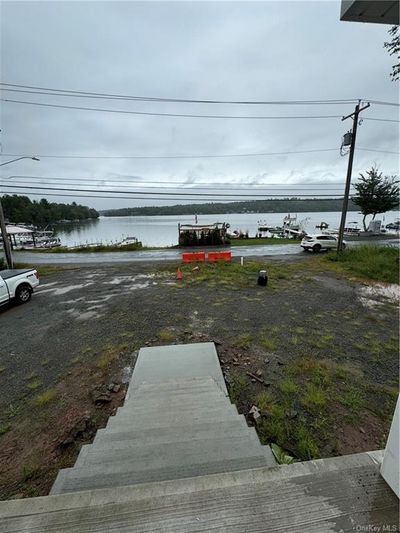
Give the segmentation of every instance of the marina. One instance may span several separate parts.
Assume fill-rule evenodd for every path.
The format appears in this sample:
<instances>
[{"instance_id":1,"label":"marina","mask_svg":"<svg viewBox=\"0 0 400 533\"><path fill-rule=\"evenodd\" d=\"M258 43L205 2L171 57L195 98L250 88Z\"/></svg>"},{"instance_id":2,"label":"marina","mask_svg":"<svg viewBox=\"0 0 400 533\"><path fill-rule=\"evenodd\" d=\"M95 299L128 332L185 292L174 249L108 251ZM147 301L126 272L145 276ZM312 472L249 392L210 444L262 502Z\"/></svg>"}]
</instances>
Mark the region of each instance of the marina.
<instances>
[{"instance_id":1,"label":"marina","mask_svg":"<svg viewBox=\"0 0 400 533\"><path fill-rule=\"evenodd\" d=\"M193 215L169 216L144 216L106 217L74 223L54 225L52 229L39 230L33 226L20 224L16 225L8 224L12 245L15 250L24 250L47 249L63 247L74 248L109 246L117 247L132 246L157 247L169 247L178 245L179 227L183 231L192 231L197 228L201 240L201 228L206 231L217 228L225 234L224 240L249 239L249 245L261 236L274 239L293 238L295 242L301 239L303 232L308 234L321 233L337 235L340 218L340 212L316 212L291 215L284 213L270 213L262 215L258 213L243 213L219 215L198 215L197 225ZM381 221L380 230L376 234L395 239L400 227L397 211L384 214ZM346 224L345 234L347 239L364 239L362 230L362 215L353 211L349 216L351 223Z\"/></svg>"}]
</instances>

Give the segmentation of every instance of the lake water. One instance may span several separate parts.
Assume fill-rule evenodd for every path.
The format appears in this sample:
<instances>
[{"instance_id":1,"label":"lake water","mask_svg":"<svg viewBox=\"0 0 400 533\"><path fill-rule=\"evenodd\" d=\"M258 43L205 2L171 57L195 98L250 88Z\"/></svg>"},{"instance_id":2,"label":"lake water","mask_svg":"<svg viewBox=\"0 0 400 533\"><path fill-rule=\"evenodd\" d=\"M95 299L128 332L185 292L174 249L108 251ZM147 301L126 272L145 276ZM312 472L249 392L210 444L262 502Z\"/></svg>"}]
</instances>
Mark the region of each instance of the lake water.
<instances>
[{"instance_id":1,"label":"lake water","mask_svg":"<svg viewBox=\"0 0 400 533\"><path fill-rule=\"evenodd\" d=\"M57 227L57 235L65 247L97 242L107 244L118 242L128 236L134 236L146 246L169 246L176 245L178 241L178 223L185 224L195 224L194 215L183 215L181 216L151 216L101 217L97 220L61 225ZM249 213L245 214L203 215L198 215L198 223L205 224L217 222L228 222L233 230L248 231L250 236L254 236L257 232L258 222L263 221L272 225L282 225L283 219L287 213ZM310 233L316 232L315 226L322 221L326 222L333 228L338 228L340 221L340 212L314 212L298 214L298 221L305 221L304 228ZM362 228L362 215L356 212L349 212L347 222L357 222ZM396 211L376 218L384 220L384 224L394 221L398 215Z\"/></svg>"}]
</instances>

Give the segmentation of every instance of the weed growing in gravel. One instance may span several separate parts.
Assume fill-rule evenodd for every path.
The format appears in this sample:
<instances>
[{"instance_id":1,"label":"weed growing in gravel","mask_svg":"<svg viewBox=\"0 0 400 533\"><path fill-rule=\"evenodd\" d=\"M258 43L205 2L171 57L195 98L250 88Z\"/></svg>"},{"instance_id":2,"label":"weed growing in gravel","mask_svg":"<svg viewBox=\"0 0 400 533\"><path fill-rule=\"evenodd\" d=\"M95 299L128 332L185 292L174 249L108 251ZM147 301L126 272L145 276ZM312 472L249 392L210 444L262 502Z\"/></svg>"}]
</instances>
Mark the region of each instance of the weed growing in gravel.
<instances>
[{"instance_id":1,"label":"weed growing in gravel","mask_svg":"<svg viewBox=\"0 0 400 533\"><path fill-rule=\"evenodd\" d=\"M296 435L295 435L299 452L303 458L310 460L315 459L319 457L319 451L318 446L311 434L304 424L302 424L297 427Z\"/></svg>"},{"instance_id":2,"label":"weed growing in gravel","mask_svg":"<svg viewBox=\"0 0 400 533\"><path fill-rule=\"evenodd\" d=\"M0 374L6 370L6 367L4 366L0 366Z\"/></svg>"},{"instance_id":3,"label":"weed growing in gravel","mask_svg":"<svg viewBox=\"0 0 400 533\"><path fill-rule=\"evenodd\" d=\"M6 433L11 430L11 425L9 424L3 424L5 425L0 425L0 436L5 434Z\"/></svg>"},{"instance_id":4,"label":"weed growing in gravel","mask_svg":"<svg viewBox=\"0 0 400 533\"><path fill-rule=\"evenodd\" d=\"M41 359L40 363L41 363L42 366L47 366L49 363L51 359L48 357Z\"/></svg>"},{"instance_id":5,"label":"weed growing in gravel","mask_svg":"<svg viewBox=\"0 0 400 533\"><path fill-rule=\"evenodd\" d=\"M249 381L247 375L236 372L231 374L231 381L229 386L230 396L234 403L237 403L247 388Z\"/></svg>"},{"instance_id":6,"label":"weed growing in gravel","mask_svg":"<svg viewBox=\"0 0 400 533\"><path fill-rule=\"evenodd\" d=\"M253 339L252 340L252 335L249 333L244 333L238 336L237 336L233 343L234 345L235 346L242 349L249 349Z\"/></svg>"},{"instance_id":7,"label":"weed growing in gravel","mask_svg":"<svg viewBox=\"0 0 400 533\"><path fill-rule=\"evenodd\" d=\"M286 441L288 436L287 429L286 413L283 407L275 404L270 407L270 413L268 417L260 422L257 428L262 443L275 442L282 446Z\"/></svg>"},{"instance_id":8,"label":"weed growing in gravel","mask_svg":"<svg viewBox=\"0 0 400 533\"><path fill-rule=\"evenodd\" d=\"M358 410L362 406L364 402L365 395L361 388L357 388L353 387L348 390L344 395L339 398L340 403L348 407L354 411Z\"/></svg>"},{"instance_id":9,"label":"weed growing in gravel","mask_svg":"<svg viewBox=\"0 0 400 533\"><path fill-rule=\"evenodd\" d=\"M261 336L260 343L261 345L265 350L270 351L274 350L276 345L274 340L265 336L263 336L262 338Z\"/></svg>"},{"instance_id":10,"label":"weed growing in gravel","mask_svg":"<svg viewBox=\"0 0 400 533\"><path fill-rule=\"evenodd\" d=\"M27 388L29 388L31 390L35 390L39 388L42 384L43 383L39 380L33 380L35 381L31 381L27 384Z\"/></svg>"},{"instance_id":11,"label":"weed growing in gravel","mask_svg":"<svg viewBox=\"0 0 400 533\"><path fill-rule=\"evenodd\" d=\"M327 392L322 389L318 387L313 383L308 383L306 386L305 393L301 400L302 404L312 412L324 408L328 401L328 396Z\"/></svg>"},{"instance_id":12,"label":"weed growing in gravel","mask_svg":"<svg viewBox=\"0 0 400 533\"><path fill-rule=\"evenodd\" d=\"M165 343L173 341L175 337L173 332L167 329L161 329L158 334L158 338L161 342L165 342Z\"/></svg>"},{"instance_id":13,"label":"weed growing in gravel","mask_svg":"<svg viewBox=\"0 0 400 533\"><path fill-rule=\"evenodd\" d=\"M48 405L48 404L56 399L58 395L56 391L53 389L49 389L36 396L33 401L34 405L41 407Z\"/></svg>"},{"instance_id":14,"label":"weed growing in gravel","mask_svg":"<svg viewBox=\"0 0 400 533\"><path fill-rule=\"evenodd\" d=\"M279 384L279 388L282 393L286 395L291 395L296 393L299 389L298 385L292 380L288 377Z\"/></svg>"},{"instance_id":15,"label":"weed growing in gravel","mask_svg":"<svg viewBox=\"0 0 400 533\"><path fill-rule=\"evenodd\" d=\"M21 470L21 478L23 482L24 482L36 476L40 473L40 468L38 465L34 464L28 464L23 466Z\"/></svg>"},{"instance_id":16,"label":"weed growing in gravel","mask_svg":"<svg viewBox=\"0 0 400 533\"><path fill-rule=\"evenodd\" d=\"M255 397L254 405L255 404L261 411L265 412L270 411L273 404L273 400L271 394L265 391L260 393Z\"/></svg>"},{"instance_id":17,"label":"weed growing in gravel","mask_svg":"<svg viewBox=\"0 0 400 533\"><path fill-rule=\"evenodd\" d=\"M35 378L37 377L37 373L34 371L33 371L25 377L26 380L30 380Z\"/></svg>"},{"instance_id":18,"label":"weed growing in gravel","mask_svg":"<svg viewBox=\"0 0 400 533\"><path fill-rule=\"evenodd\" d=\"M96 365L101 371L106 372L116 360L118 360L121 355L129 349L129 345L125 343L124 344L114 345L106 345L105 349L100 357L97 361Z\"/></svg>"}]
</instances>

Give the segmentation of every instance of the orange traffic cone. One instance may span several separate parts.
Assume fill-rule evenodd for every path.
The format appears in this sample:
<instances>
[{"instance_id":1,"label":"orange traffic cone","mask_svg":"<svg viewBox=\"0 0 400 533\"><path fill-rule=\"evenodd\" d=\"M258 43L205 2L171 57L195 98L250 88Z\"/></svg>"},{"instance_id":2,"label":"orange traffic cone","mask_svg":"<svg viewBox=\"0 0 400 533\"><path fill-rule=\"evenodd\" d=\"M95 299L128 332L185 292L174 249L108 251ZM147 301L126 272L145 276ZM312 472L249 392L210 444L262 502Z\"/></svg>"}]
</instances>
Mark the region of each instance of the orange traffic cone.
<instances>
[{"instance_id":1,"label":"orange traffic cone","mask_svg":"<svg viewBox=\"0 0 400 533\"><path fill-rule=\"evenodd\" d=\"M177 269L176 278L178 280L182 280L183 278L183 274L180 268Z\"/></svg>"}]
</instances>

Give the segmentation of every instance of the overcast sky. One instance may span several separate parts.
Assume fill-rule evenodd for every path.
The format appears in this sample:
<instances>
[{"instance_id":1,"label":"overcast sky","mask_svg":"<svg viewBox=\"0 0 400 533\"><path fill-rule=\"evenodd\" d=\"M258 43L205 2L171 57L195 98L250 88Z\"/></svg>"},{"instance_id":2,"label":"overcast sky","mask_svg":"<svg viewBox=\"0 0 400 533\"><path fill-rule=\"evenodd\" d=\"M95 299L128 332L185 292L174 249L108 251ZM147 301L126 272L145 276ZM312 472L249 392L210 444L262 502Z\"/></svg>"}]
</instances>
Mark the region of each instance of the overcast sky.
<instances>
[{"instance_id":1,"label":"overcast sky","mask_svg":"<svg viewBox=\"0 0 400 533\"><path fill-rule=\"evenodd\" d=\"M362 98L398 102L398 85L388 77L394 61L383 47L389 27L384 25L340 22L340 1L297 2L34 2L1 2L1 80L6 83L102 93L193 99L244 100L293 100ZM59 185L64 182L53 178L68 178L99 189L94 179L120 181L119 189L127 189L129 181L180 183L231 183L286 184L294 188L296 183L343 183L348 159L339 155L341 137L351 126L350 120L342 123L340 119L296 120L242 120L145 116L43 107L1 102L2 154L109 156L128 155L227 154L332 149L337 151L306 154L214 159L53 159L42 157L40 162L22 161L2 168L3 177L14 175L34 175L49 178ZM343 115L351 112L354 105L292 106L243 106L114 101L2 92L2 98L68 105L167 113L248 115ZM358 131L357 147L398 152L399 124L364 120ZM358 150L355 157L354 176L376 163L385 174L398 174L398 156ZM99 208L140 205L160 205L167 202L91 198L77 201ZM371 105L363 117L398 119L398 107ZM73 201L62 197L58 201Z\"/></svg>"}]
</instances>

